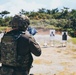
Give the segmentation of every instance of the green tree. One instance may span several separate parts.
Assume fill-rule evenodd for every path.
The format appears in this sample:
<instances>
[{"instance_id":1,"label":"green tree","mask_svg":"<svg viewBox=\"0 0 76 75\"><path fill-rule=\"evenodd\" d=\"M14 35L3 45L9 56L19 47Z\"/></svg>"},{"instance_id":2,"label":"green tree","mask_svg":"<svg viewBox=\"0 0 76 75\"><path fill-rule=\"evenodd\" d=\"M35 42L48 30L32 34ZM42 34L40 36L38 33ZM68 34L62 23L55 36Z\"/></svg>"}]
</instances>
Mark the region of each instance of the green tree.
<instances>
[{"instance_id":1,"label":"green tree","mask_svg":"<svg viewBox=\"0 0 76 75\"><path fill-rule=\"evenodd\" d=\"M61 8L62 11L59 17L65 19L69 18L68 17L69 12L68 11L69 8L65 7L64 6L62 10Z\"/></svg>"},{"instance_id":2,"label":"green tree","mask_svg":"<svg viewBox=\"0 0 76 75\"><path fill-rule=\"evenodd\" d=\"M44 8L40 9L39 8L38 13L46 13L46 9Z\"/></svg>"},{"instance_id":3,"label":"green tree","mask_svg":"<svg viewBox=\"0 0 76 75\"><path fill-rule=\"evenodd\" d=\"M0 14L2 18L8 14L10 14L10 12L9 12L5 10L5 11L0 12Z\"/></svg>"}]
</instances>

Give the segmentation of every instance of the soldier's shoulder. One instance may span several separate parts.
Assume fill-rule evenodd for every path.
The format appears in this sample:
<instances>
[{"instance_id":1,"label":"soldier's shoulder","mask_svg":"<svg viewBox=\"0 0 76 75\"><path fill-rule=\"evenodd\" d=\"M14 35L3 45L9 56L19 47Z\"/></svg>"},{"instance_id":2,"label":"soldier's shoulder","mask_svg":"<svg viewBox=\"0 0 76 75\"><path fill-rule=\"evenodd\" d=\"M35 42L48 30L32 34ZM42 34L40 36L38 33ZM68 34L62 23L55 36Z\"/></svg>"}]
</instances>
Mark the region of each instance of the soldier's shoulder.
<instances>
[{"instance_id":1,"label":"soldier's shoulder","mask_svg":"<svg viewBox=\"0 0 76 75\"><path fill-rule=\"evenodd\" d=\"M23 37L28 38L32 37L30 33L27 31L26 31L23 36Z\"/></svg>"}]
</instances>

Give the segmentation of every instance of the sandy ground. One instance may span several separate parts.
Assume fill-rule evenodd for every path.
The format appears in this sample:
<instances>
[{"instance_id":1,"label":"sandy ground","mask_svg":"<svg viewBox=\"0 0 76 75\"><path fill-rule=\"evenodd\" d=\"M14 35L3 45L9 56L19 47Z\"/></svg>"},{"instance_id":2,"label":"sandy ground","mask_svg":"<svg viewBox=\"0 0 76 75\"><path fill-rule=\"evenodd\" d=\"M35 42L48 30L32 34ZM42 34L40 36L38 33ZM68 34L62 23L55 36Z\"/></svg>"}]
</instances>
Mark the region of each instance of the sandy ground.
<instances>
[{"instance_id":1,"label":"sandy ground","mask_svg":"<svg viewBox=\"0 0 76 75\"><path fill-rule=\"evenodd\" d=\"M61 37L62 39L61 35L56 35L54 41L55 39L54 44L54 46L51 46L51 43L50 38L48 34L38 34L34 36L36 40L40 45L42 52L41 56L40 57L36 57L33 55L34 60L33 64L33 68L31 68L30 73L30 74L39 75L76 75L76 46L71 43L72 42L67 42L66 45L66 47L62 47L62 41ZM44 46L44 42L46 42L47 43L47 47ZM69 39L70 39L69 35L68 38Z\"/></svg>"},{"instance_id":2,"label":"sandy ground","mask_svg":"<svg viewBox=\"0 0 76 75\"><path fill-rule=\"evenodd\" d=\"M56 34L54 39L55 41L54 42L54 46L51 46L50 36L49 35L49 31L45 32L46 31L41 32L41 30L37 32L40 32L38 33L34 36L34 37L39 44L41 48L42 52L41 56L39 57L37 57L33 55L34 61L33 62L33 66L30 71L30 74L39 75L76 75L76 46L71 43L72 42L67 42L66 45L66 47L62 47L62 36L57 34ZM44 46L44 43L47 43L47 47ZM69 35L68 38L69 39L70 39ZM3 34L0 35L1 37Z\"/></svg>"}]
</instances>

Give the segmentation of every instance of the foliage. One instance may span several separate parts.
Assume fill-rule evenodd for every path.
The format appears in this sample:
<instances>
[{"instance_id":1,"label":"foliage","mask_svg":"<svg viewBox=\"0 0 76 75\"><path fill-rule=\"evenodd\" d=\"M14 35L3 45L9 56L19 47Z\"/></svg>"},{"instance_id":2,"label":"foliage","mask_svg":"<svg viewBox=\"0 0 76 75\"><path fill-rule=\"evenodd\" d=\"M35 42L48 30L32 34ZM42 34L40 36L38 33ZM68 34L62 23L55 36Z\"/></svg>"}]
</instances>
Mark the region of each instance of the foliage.
<instances>
[{"instance_id":1,"label":"foliage","mask_svg":"<svg viewBox=\"0 0 76 75\"><path fill-rule=\"evenodd\" d=\"M70 41L74 44L76 44L76 38L72 38L68 41Z\"/></svg>"},{"instance_id":2,"label":"foliage","mask_svg":"<svg viewBox=\"0 0 76 75\"><path fill-rule=\"evenodd\" d=\"M4 31L9 27L4 27L6 26L2 27L1 25L0 30L0 32Z\"/></svg>"},{"instance_id":3,"label":"foliage","mask_svg":"<svg viewBox=\"0 0 76 75\"><path fill-rule=\"evenodd\" d=\"M69 35L73 37L76 37L75 33L76 31L76 10L74 9L73 8L70 12L69 9L70 8L65 7L63 7L60 12L58 8L56 8L51 10L49 9L42 8L37 11L29 11L31 12L25 11L23 8L19 13L19 14L23 14L28 16L29 17L31 21L31 25L34 26L40 27L44 27L48 28L49 27L50 28L51 27L59 29L68 31ZM0 16L1 14L0 19L0 26L9 26L9 22L12 18L13 17L9 17L6 15L11 13L9 12L5 10L5 11L0 12Z\"/></svg>"},{"instance_id":4,"label":"foliage","mask_svg":"<svg viewBox=\"0 0 76 75\"><path fill-rule=\"evenodd\" d=\"M0 12L1 17L3 17L8 14L10 14L10 12L9 12L5 10L5 11Z\"/></svg>"}]
</instances>

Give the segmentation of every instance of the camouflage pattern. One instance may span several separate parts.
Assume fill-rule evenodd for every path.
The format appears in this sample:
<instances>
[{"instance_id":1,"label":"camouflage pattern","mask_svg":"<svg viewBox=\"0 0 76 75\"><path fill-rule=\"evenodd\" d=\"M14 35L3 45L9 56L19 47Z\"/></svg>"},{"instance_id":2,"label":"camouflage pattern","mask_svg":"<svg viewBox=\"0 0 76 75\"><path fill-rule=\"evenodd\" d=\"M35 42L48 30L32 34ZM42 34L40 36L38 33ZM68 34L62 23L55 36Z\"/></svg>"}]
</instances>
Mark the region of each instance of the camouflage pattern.
<instances>
[{"instance_id":1,"label":"camouflage pattern","mask_svg":"<svg viewBox=\"0 0 76 75\"><path fill-rule=\"evenodd\" d=\"M3 39L2 37L1 46L1 63L12 66L16 66L16 55L17 57L16 48L16 41L13 35L4 35Z\"/></svg>"},{"instance_id":2,"label":"camouflage pattern","mask_svg":"<svg viewBox=\"0 0 76 75\"><path fill-rule=\"evenodd\" d=\"M15 35L9 34L5 34L2 39L1 42L1 63L6 65L13 66L17 66L26 67L26 69L30 68L31 66L32 61L30 60L31 58L31 53L28 53L26 56L25 53L22 52L22 54L18 52L17 51L17 41L21 35L22 34ZM23 33L23 35L24 35L24 34ZM25 56L24 57L24 55L25 55Z\"/></svg>"},{"instance_id":3,"label":"camouflage pattern","mask_svg":"<svg viewBox=\"0 0 76 75\"><path fill-rule=\"evenodd\" d=\"M28 72L27 71L23 71L20 69L14 69L6 67L1 67L0 70L0 75L28 75Z\"/></svg>"},{"instance_id":4,"label":"camouflage pattern","mask_svg":"<svg viewBox=\"0 0 76 75\"><path fill-rule=\"evenodd\" d=\"M0 70L0 75L13 75L13 69L8 68L4 67L1 67Z\"/></svg>"}]
</instances>

